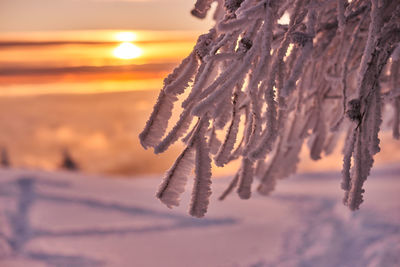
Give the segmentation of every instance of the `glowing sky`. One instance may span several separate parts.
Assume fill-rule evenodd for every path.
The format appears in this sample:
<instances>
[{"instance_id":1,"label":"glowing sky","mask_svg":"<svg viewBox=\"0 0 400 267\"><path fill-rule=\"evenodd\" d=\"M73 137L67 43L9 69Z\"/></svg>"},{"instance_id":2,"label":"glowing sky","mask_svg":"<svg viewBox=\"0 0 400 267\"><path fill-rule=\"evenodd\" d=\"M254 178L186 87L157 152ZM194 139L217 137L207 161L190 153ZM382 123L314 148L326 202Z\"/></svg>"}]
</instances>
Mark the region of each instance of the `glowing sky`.
<instances>
[{"instance_id":1,"label":"glowing sky","mask_svg":"<svg viewBox=\"0 0 400 267\"><path fill-rule=\"evenodd\" d=\"M195 1L187 0L0 0L0 95L28 94L66 92L82 92L118 91L157 88L162 84L162 78L183 58L190 52L198 35L207 31L213 24L210 15L204 21L189 15Z\"/></svg>"},{"instance_id":2,"label":"glowing sky","mask_svg":"<svg viewBox=\"0 0 400 267\"><path fill-rule=\"evenodd\" d=\"M15 31L71 30L92 29L123 29L166 30L203 30L208 29L212 21L208 18L206 22L194 18L190 15L190 11L193 7L195 1L187 0L0 0L0 31L6 32Z\"/></svg>"}]
</instances>

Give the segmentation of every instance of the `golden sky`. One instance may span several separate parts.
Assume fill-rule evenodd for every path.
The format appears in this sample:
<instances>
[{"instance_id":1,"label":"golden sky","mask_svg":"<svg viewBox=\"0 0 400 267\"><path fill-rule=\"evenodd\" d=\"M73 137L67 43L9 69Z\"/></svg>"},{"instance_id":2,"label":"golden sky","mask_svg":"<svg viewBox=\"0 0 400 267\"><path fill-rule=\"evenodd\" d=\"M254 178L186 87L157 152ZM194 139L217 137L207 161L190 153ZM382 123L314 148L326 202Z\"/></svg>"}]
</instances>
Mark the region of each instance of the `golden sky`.
<instances>
[{"instance_id":1,"label":"golden sky","mask_svg":"<svg viewBox=\"0 0 400 267\"><path fill-rule=\"evenodd\" d=\"M9 95L23 95L57 93L80 93L158 89L162 84L162 79L191 51L198 35L208 30L212 24L210 16L202 21L189 15L194 3L185 0L18 0L0 0L0 96Z\"/></svg>"},{"instance_id":2,"label":"golden sky","mask_svg":"<svg viewBox=\"0 0 400 267\"><path fill-rule=\"evenodd\" d=\"M209 18L207 23L191 17L190 13L195 1L187 0L0 0L0 31L6 32L21 31L75 30L90 29L114 29L157 30L202 30L209 27L204 25L210 23Z\"/></svg>"},{"instance_id":3,"label":"golden sky","mask_svg":"<svg viewBox=\"0 0 400 267\"><path fill-rule=\"evenodd\" d=\"M78 93L156 89L161 86L163 77L167 75L180 60L190 53L199 32L191 31L132 31L110 30L86 30L82 31L16 32L3 35L0 41L0 95L14 95L52 93Z\"/></svg>"}]
</instances>

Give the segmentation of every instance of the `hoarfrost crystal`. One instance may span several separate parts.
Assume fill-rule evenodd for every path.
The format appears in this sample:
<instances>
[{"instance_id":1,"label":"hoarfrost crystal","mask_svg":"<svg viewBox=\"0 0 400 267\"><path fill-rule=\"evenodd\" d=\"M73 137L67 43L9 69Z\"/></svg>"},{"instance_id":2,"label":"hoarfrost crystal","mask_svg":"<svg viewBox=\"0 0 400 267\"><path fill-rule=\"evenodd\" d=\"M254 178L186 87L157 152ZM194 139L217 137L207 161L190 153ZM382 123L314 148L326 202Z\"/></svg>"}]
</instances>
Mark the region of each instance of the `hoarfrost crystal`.
<instances>
[{"instance_id":1,"label":"hoarfrost crystal","mask_svg":"<svg viewBox=\"0 0 400 267\"><path fill-rule=\"evenodd\" d=\"M198 0L191 14L203 19L216 1L214 17L216 24L208 33L200 36L191 54L166 78L155 107L140 137L143 147L154 147L156 153L161 153L181 137L187 146L169 171L156 196L169 207L179 204L179 198L191 173L195 168L195 177L190 214L200 218L206 213L211 193L211 159L218 166L222 166L240 157L242 165L221 199L236 188L240 198L250 198L253 179L259 178L258 192L267 194L273 190L277 181L295 172L302 144L307 140L310 145L310 157L314 160L320 159L322 153L329 154L334 146L338 134L347 130L347 139L344 150L342 188L345 192L344 203L352 210L358 209L363 200L363 186L373 164L373 156L380 151L378 134L382 120L381 113L384 104L393 105L395 113L392 120L393 137L399 139L400 109L399 77L400 69L400 2L388 0L355 0L351 1L293 0L280 1L276 0ZM168 124L179 97L188 95L182 102L183 110L177 124L167 133ZM185 90L190 90L189 94L183 94ZM285 23L284 17L291 18Z\"/></svg>"}]
</instances>

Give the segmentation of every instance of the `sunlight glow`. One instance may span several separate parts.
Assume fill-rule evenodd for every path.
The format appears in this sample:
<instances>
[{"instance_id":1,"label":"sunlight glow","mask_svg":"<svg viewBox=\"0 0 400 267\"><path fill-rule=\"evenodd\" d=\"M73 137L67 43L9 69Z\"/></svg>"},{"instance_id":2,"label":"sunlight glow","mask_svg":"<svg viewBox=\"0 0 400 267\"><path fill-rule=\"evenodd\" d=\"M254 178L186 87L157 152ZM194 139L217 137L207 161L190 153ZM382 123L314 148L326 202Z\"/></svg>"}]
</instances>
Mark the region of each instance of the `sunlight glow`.
<instances>
[{"instance_id":1,"label":"sunlight glow","mask_svg":"<svg viewBox=\"0 0 400 267\"><path fill-rule=\"evenodd\" d=\"M290 21L290 16L288 12L287 11L281 16L283 17L279 18L278 23L282 25L288 25Z\"/></svg>"},{"instance_id":2,"label":"sunlight glow","mask_svg":"<svg viewBox=\"0 0 400 267\"><path fill-rule=\"evenodd\" d=\"M136 40L136 34L132 32L118 32L115 36L115 37L118 41L125 42L131 42L135 40Z\"/></svg>"},{"instance_id":3,"label":"sunlight glow","mask_svg":"<svg viewBox=\"0 0 400 267\"><path fill-rule=\"evenodd\" d=\"M128 42L123 42L125 43L122 43L112 51L115 57L122 59L131 59L136 58L142 55L142 51L140 48L133 44Z\"/></svg>"}]
</instances>

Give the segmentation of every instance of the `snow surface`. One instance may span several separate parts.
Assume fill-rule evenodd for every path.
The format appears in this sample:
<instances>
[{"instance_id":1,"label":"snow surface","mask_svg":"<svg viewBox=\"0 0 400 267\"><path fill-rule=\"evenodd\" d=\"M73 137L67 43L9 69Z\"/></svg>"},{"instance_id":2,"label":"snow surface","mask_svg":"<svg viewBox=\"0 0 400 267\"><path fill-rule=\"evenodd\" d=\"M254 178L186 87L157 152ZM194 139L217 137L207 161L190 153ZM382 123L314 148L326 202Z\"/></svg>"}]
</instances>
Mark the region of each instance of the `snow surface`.
<instances>
[{"instance_id":1,"label":"snow surface","mask_svg":"<svg viewBox=\"0 0 400 267\"><path fill-rule=\"evenodd\" d=\"M344 193L340 190L340 173L314 173L298 175L279 183L275 192L268 198L255 194L248 200L240 200L235 192L222 202L216 200L228 184L228 179L214 179L212 186L214 192L208 213L204 219L191 218L187 213L190 195L187 191L179 208L170 210L160 203L154 196L161 179L157 177L146 177L131 179L87 176L80 174L14 170L0 170L0 267L50 266L71 267L104 266L128 267L133 266L208 266L225 267L304 266L345 267L400 266L400 167L393 166L385 169L375 170L366 182L366 198L359 211L351 213L341 202Z\"/></svg>"}]
</instances>

